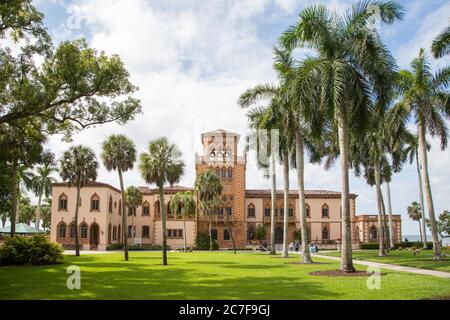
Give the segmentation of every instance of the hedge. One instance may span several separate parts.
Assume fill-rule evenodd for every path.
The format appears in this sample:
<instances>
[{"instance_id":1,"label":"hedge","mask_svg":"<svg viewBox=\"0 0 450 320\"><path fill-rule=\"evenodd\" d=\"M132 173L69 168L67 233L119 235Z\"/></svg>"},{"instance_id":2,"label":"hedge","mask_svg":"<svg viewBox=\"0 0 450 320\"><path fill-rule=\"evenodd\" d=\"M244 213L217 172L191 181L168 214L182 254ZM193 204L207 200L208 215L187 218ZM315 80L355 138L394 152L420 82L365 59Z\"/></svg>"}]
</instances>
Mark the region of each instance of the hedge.
<instances>
[{"instance_id":1,"label":"hedge","mask_svg":"<svg viewBox=\"0 0 450 320\"><path fill-rule=\"evenodd\" d=\"M159 245L144 245L138 246L140 245L135 245L131 246L131 245L127 247L129 251L159 251L163 250L163 247ZM122 250L123 248L123 244L110 244L112 245L108 245L106 248L107 251L116 250ZM171 250L170 246L167 246L167 250Z\"/></svg>"},{"instance_id":2,"label":"hedge","mask_svg":"<svg viewBox=\"0 0 450 320\"><path fill-rule=\"evenodd\" d=\"M64 250L59 244L50 242L44 235L36 235L32 237L23 237L15 236L6 238L5 243L0 246L0 265L21 265L25 264L40 265L48 265L60 263L63 259L63 252Z\"/></svg>"},{"instance_id":3,"label":"hedge","mask_svg":"<svg viewBox=\"0 0 450 320\"><path fill-rule=\"evenodd\" d=\"M395 245L396 249L401 248L410 248L414 247L419 249L423 247L423 243L421 242L403 242ZM368 243L366 244L361 244L361 247L359 248L366 250L378 250L379 248L379 244L377 243ZM433 243L431 242L427 242L427 245L429 249L433 247Z\"/></svg>"}]
</instances>

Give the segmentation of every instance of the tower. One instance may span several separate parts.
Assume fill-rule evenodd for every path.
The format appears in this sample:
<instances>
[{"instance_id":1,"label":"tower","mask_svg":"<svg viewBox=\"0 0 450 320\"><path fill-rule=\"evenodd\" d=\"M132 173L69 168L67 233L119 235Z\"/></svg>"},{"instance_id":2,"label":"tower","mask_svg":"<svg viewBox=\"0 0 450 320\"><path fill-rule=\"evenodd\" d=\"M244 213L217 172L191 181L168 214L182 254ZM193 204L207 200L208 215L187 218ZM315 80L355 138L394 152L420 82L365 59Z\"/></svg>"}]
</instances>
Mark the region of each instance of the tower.
<instances>
[{"instance_id":1,"label":"tower","mask_svg":"<svg viewBox=\"0 0 450 320\"><path fill-rule=\"evenodd\" d=\"M222 199L223 203L223 207L219 214L213 218L213 236L221 248L230 248L232 245L226 226L227 216L230 224L236 247L241 248L245 247L246 242L245 229L245 217L246 157L238 155L238 145L240 138L239 134L220 129L214 131L208 132L201 135L203 150L203 156L196 155L196 175L200 174L208 170L214 171L220 179L223 187ZM208 230L208 225L207 218L200 214L198 224L199 232L203 232Z\"/></svg>"}]
</instances>

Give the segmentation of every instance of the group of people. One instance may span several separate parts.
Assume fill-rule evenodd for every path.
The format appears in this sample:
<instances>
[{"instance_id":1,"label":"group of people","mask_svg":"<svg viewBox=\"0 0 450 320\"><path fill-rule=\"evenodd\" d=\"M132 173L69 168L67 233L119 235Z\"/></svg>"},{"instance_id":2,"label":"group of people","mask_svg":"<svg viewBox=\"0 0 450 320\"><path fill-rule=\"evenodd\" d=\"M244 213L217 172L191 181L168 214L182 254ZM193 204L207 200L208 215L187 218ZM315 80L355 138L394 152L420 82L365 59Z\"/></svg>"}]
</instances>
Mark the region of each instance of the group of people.
<instances>
[{"instance_id":1,"label":"group of people","mask_svg":"<svg viewBox=\"0 0 450 320\"><path fill-rule=\"evenodd\" d=\"M294 242L296 243L291 242L289 245L289 251L293 251L298 252L300 249L300 242L298 241ZM318 252L318 248L316 244L312 242L308 245L310 253L316 253Z\"/></svg>"}]
</instances>

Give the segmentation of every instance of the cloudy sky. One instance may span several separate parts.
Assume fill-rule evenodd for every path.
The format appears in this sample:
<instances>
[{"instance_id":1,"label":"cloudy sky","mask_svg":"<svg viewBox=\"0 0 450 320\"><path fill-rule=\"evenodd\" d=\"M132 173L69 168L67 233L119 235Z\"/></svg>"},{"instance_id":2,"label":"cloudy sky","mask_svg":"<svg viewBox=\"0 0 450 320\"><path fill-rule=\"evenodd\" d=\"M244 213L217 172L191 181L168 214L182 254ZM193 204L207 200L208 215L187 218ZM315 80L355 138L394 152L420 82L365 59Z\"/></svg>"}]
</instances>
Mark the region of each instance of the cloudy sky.
<instances>
[{"instance_id":1,"label":"cloudy sky","mask_svg":"<svg viewBox=\"0 0 450 320\"><path fill-rule=\"evenodd\" d=\"M85 144L99 153L102 141L112 133L122 133L134 140L139 152L145 151L149 140L166 135L182 149L188 169L180 184L191 186L194 180L194 153L201 152L200 133L221 127L245 135L247 131L245 112L237 107L237 99L244 90L257 84L276 81L272 66L272 48L281 33L297 21L298 12L309 4L320 2L339 12L347 8L355 1L266 0L36 0L35 4L45 15L45 22L55 42L83 37L96 49L120 55L130 73L132 81L141 89L136 95L142 102L144 113L125 126L107 125L87 130L74 136L74 144ZM443 30L449 22L450 1L401 0L406 12L402 22L381 29L382 35L401 68L406 68L422 46L428 51L433 38ZM403 218L403 234L418 234L417 225L409 220L406 214L408 204L419 199L415 166L406 166L403 172L395 176L391 186L394 212ZM449 176L450 151L440 151L438 141L430 140L433 148L430 153L430 172L436 212L449 208L450 185L447 180ZM336 166L327 172L319 166L308 165L306 169L306 188L311 189L339 190L339 170ZM375 191L361 179L351 177L351 191L358 194L357 213L376 213ZM255 167L254 155L250 154L247 175L247 188L270 188L269 183ZM58 156L69 146L57 136L50 139L48 145ZM126 185L146 185L138 171L134 170L126 174ZM102 166L98 180L118 186L116 173L108 173ZM432 60L433 68L438 68L450 62L446 59ZM291 172L291 188L296 188L295 172ZM278 178L278 187L282 188L282 181ZM240 151L244 147L241 140Z\"/></svg>"}]
</instances>

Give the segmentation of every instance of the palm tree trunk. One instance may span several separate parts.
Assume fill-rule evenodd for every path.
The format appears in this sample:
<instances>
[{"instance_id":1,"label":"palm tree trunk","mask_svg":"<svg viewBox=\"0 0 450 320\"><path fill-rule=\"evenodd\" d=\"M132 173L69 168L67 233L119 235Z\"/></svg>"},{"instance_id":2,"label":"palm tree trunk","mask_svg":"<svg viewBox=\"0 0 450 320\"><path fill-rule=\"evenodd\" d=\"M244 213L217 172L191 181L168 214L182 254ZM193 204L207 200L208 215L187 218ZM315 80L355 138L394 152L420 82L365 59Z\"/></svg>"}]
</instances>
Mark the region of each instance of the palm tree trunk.
<instances>
[{"instance_id":1,"label":"palm tree trunk","mask_svg":"<svg viewBox=\"0 0 450 320\"><path fill-rule=\"evenodd\" d=\"M167 234L166 219L166 215L164 199L164 192L162 184L161 186L160 184L159 188L160 208L162 224L163 245L163 265L167 265Z\"/></svg>"},{"instance_id":2,"label":"palm tree trunk","mask_svg":"<svg viewBox=\"0 0 450 320\"><path fill-rule=\"evenodd\" d=\"M424 184L428 210L429 212L429 217L431 233L432 233L434 254L434 260L442 261L443 259L441 251L434 210L434 206L433 201L429 176L428 169L428 162L427 157L426 144L425 129L421 123L419 123L419 146L420 162L422 166L422 179Z\"/></svg>"},{"instance_id":3,"label":"palm tree trunk","mask_svg":"<svg viewBox=\"0 0 450 320\"><path fill-rule=\"evenodd\" d=\"M41 203L43 191L42 189L41 192L39 194L37 206L36 211L35 227L39 230L40 224L41 207Z\"/></svg>"},{"instance_id":4,"label":"palm tree trunk","mask_svg":"<svg viewBox=\"0 0 450 320\"><path fill-rule=\"evenodd\" d=\"M127 225L126 206L125 191L124 187L122 171L120 169L118 170L119 176L122 199L122 227L123 241L124 255L125 261L129 261L128 250L128 234Z\"/></svg>"},{"instance_id":5,"label":"palm tree trunk","mask_svg":"<svg viewBox=\"0 0 450 320\"><path fill-rule=\"evenodd\" d=\"M185 254L187 252L187 248L186 231L186 218L184 212L183 215L183 225L184 231L183 229L184 250Z\"/></svg>"},{"instance_id":6,"label":"palm tree trunk","mask_svg":"<svg viewBox=\"0 0 450 320\"><path fill-rule=\"evenodd\" d=\"M275 218L276 196L276 159L275 155L274 150L272 150L271 159L271 249L270 254L272 255L276 255L275 238L275 223L276 225Z\"/></svg>"},{"instance_id":7,"label":"palm tree trunk","mask_svg":"<svg viewBox=\"0 0 450 320\"><path fill-rule=\"evenodd\" d=\"M2 228L4 228L6 223L7 217L6 216L2 216L2 220L1 218L2 224Z\"/></svg>"},{"instance_id":8,"label":"palm tree trunk","mask_svg":"<svg viewBox=\"0 0 450 320\"><path fill-rule=\"evenodd\" d=\"M419 189L420 202L422 217L422 234L423 248L426 249L428 248L426 230L426 219L425 208L423 190L422 180L420 166L418 151L416 148L416 165L418 177Z\"/></svg>"},{"instance_id":9,"label":"palm tree trunk","mask_svg":"<svg viewBox=\"0 0 450 320\"><path fill-rule=\"evenodd\" d=\"M382 212L382 201L381 186L380 165L378 158L375 162L375 172L376 190L377 200L378 212L379 244L379 251L378 255L381 256L385 256L386 254L385 249L384 234L385 236L384 230Z\"/></svg>"},{"instance_id":10,"label":"palm tree trunk","mask_svg":"<svg viewBox=\"0 0 450 320\"><path fill-rule=\"evenodd\" d=\"M10 224L11 222L10 233L11 237L14 237L15 235L16 220L17 214L17 207L18 185L18 174L19 166L16 159L14 162L12 168L11 194L12 197L11 202L11 209Z\"/></svg>"},{"instance_id":11,"label":"palm tree trunk","mask_svg":"<svg viewBox=\"0 0 450 320\"><path fill-rule=\"evenodd\" d=\"M212 231L212 219L211 210L209 213L209 229L210 245L210 252L214 251L213 250L213 246Z\"/></svg>"},{"instance_id":12,"label":"palm tree trunk","mask_svg":"<svg viewBox=\"0 0 450 320\"><path fill-rule=\"evenodd\" d=\"M283 222L284 220L283 227L283 243L282 258L288 258L288 216L289 202L288 204L289 198L289 153L287 150L284 152L283 167L284 190L284 209Z\"/></svg>"},{"instance_id":13,"label":"palm tree trunk","mask_svg":"<svg viewBox=\"0 0 450 320\"><path fill-rule=\"evenodd\" d=\"M234 254L238 253L236 252L236 248L233 235L232 232L229 222L229 218L227 213L226 216L226 226L228 230L232 244Z\"/></svg>"},{"instance_id":14,"label":"palm tree trunk","mask_svg":"<svg viewBox=\"0 0 450 320\"><path fill-rule=\"evenodd\" d=\"M74 220L75 228L75 244L76 256L80 256L80 252L79 233L79 228L78 219L79 211L80 197L80 193L81 185L79 181L77 183L77 192L75 210L75 216Z\"/></svg>"},{"instance_id":15,"label":"palm tree trunk","mask_svg":"<svg viewBox=\"0 0 450 320\"><path fill-rule=\"evenodd\" d=\"M389 233L390 249L394 249L395 248L394 229L393 222L392 207L391 196L390 187L390 183L388 182L386 183L388 206L389 226Z\"/></svg>"},{"instance_id":16,"label":"palm tree trunk","mask_svg":"<svg viewBox=\"0 0 450 320\"><path fill-rule=\"evenodd\" d=\"M341 199L342 221L342 240L341 263L340 270L344 272L354 272L355 270L352 259L351 224L350 205L349 182L349 174L348 172L349 168L348 159L349 155L348 136L348 124L345 115L339 113L338 117L338 129L340 153L341 185Z\"/></svg>"},{"instance_id":17,"label":"palm tree trunk","mask_svg":"<svg viewBox=\"0 0 450 320\"><path fill-rule=\"evenodd\" d=\"M420 240L422 243L423 239L422 230L421 223L420 219L418 220L419 226Z\"/></svg>"},{"instance_id":18,"label":"palm tree trunk","mask_svg":"<svg viewBox=\"0 0 450 320\"><path fill-rule=\"evenodd\" d=\"M303 138L301 132L297 129L296 136L296 161L297 175L299 199L299 208L301 223L301 253L302 262L306 264L312 263L312 261L308 246L307 222L306 207L305 199L304 176L304 145Z\"/></svg>"},{"instance_id":19,"label":"palm tree trunk","mask_svg":"<svg viewBox=\"0 0 450 320\"><path fill-rule=\"evenodd\" d=\"M382 214L383 220L382 218L383 223L384 241L384 247L386 252L389 252L389 241L390 233L388 227L388 219L386 213L386 207L385 205L383 193L381 191L381 198L382 210ZM381 184L380 186L380 191L381 189Z\"/></svg>"},{"instance_id":20,"label":"palm tree trunk","mask_svg":"<svg viewBox=\"0 0 450 320\"><path fill-rule=\"evenodd\" d=\"M136 209L132 208L131 210L132 218L132 242L131 246L134 246L135 242L135 227L134 210Z\"/></svg>"}]
</instances>

